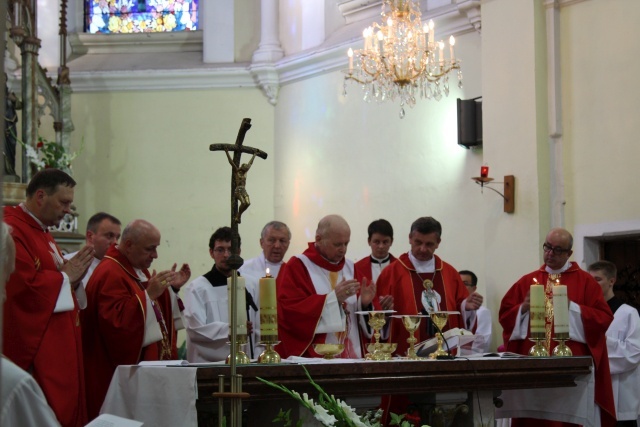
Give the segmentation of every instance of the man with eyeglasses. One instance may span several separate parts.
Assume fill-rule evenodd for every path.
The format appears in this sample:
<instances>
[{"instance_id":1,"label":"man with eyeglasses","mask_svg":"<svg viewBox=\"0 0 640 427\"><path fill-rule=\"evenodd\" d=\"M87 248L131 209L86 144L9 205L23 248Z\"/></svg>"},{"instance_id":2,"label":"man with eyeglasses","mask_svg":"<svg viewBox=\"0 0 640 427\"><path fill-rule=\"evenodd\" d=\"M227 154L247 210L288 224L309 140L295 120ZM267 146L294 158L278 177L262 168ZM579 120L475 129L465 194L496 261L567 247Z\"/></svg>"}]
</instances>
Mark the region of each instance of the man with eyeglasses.
<instances>
[{"instance_id":1,"label":"man with eyeglasses","mask_svg":"<svg viewBox=\"0 0 640 427\"><path fill-rule=\"evenodd\" d=\"M602 426L615 426L615 411L607 353L605 334L613 318L611 311L605 301L600 287L590 274L581 269L575 262L569 261L572 251L573 238L569 232L562 228L554 228L547 234L543 248L544 264L538 269L520 278L510 289L502 299L499 315L499 320L503 328L503 337L507 351L527 355L532 345L529 336L530 286L536 283L545 286L546 328L546 338L543 344L551 354L557 343L553 338L553 310L551 310L553 298L553 286L559 284L566 285L569 305L570 340L566 342L574 356L587 355L592 356L595 369L595 393L596 413L599 412ZM574 425L566 423L562 423L530 418L516 418L512 420L512 427ZM523 402L523 409L529 407Z\"/></svg>"},{"instance_id":2,"label":"man with eyeglasses","mask_svg":"<svg viewBox=\"0 0 640 427\"><path fill-rule=\"evenodd\" d=\"M232 270L228 263L231 253L232 231L230 227L220 227L211 235L209 242L209 252L211 257L215 262L210 271L194 280L185 288L184 299L185 308L184 312L187 334L187 358L189 362L207 362L224 361L230 354L229 337L229 319L227 285L227 279L232 275ZM253 334L252 339L254 346L258 341L252 326L256 320L257 308L249 310L247 329L248 333ZM257 300L254 289L247 287L247 301Z\"/></svg>"}]
</instances>

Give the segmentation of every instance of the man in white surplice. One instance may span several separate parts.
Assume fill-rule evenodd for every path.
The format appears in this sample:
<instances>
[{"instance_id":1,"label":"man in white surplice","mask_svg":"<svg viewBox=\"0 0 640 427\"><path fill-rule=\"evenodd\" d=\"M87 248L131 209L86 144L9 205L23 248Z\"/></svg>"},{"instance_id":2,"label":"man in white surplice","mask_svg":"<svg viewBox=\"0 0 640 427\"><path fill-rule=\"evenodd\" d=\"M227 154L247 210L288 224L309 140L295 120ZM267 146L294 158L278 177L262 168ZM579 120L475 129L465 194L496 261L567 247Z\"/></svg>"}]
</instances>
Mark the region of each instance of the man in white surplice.
<instances>
[{"instance_id":1,"label":"man in white surplice","mask_svg":"<svg viewBox=\"0 0 640 427\"><path fill-rule=\"evenodd\" d=\"M212 362L225 360L230 353L229 338L229 325L227 283L227 279L233 272L227 263L231 253L232 230L228 227L221 227L212 234L209 243L209 253L215 263L210 271L194 280L185 288L184 301L185 306L184 315L186 321L187 339L187 358L189 362ZM258 312L254 302L254 307L249 308L247 330L251 337L251 341L254 347L259 343L259 336L253 328ZM246 301L258 301L255 289L246 286ZM250 354L251 350L246 351Z\"/></svg>"}]
</instances>

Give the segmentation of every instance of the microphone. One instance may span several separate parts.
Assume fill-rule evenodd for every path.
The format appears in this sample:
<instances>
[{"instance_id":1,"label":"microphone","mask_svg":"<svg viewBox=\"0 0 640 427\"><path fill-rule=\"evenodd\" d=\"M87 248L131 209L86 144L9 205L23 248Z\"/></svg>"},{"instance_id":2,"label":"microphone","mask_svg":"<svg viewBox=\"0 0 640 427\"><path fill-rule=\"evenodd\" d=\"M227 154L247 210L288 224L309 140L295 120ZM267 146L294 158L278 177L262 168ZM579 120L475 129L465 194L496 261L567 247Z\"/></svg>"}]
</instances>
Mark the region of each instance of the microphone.
<instances>
[{"instance_id":1,"label":"microphone","mask_svg":"<svg viewBox=\"0 0 640 427\"><path fill-rule=\"evenodd\" d=\"M446 346L447 350L447 355L440 355L436 356L437 361L438 360L451 360L455 359L455 356L451 355L451 351L447 340L444 336L441 330L435 323L436 322L430 322L436 330L443 340Z\"/></svg>"},{"instance_id":2,"label":"microphone","mask_svg":"<svg viewBox=\"0 0 640 427\"><path fill-rule=\"evenodd\" d=\"M252 296L246 288L245 287L246 297L246 306L247 312L251 307L254 311L258 311L258 308Z\"/></svg>"}]
</instances>

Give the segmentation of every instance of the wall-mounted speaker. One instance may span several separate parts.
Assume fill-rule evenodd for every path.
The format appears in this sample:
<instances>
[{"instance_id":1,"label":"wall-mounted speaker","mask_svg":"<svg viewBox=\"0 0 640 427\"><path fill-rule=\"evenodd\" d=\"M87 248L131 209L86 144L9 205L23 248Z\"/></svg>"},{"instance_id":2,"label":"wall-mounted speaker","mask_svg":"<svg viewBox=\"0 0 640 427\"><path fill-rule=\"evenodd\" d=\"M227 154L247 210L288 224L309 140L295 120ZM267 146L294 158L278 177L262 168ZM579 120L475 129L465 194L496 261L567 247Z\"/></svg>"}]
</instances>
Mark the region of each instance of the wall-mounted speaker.
<instances>
[{"instance_id":1,"label":"wall-mounted speaker","mask_svg":"<svg viewBox=\"0 0 640 427\"><path fill-rule=\"evenodd\" d=\"M467 100L457 99L457 114L458 136L458 144L468 149L472 147L477 147L482 146L483 137L482 136L482 97L479 97Z\"/></svg>"}]
</instances>

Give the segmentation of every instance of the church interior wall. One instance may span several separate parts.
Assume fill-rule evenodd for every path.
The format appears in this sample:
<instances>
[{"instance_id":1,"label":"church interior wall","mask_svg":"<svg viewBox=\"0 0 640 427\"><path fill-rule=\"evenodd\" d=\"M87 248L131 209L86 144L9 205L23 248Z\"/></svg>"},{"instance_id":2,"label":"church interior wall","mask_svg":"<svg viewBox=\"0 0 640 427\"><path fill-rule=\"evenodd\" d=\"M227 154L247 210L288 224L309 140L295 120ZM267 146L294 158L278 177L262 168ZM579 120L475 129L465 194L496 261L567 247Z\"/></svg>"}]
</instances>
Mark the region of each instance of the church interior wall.
<instances>
[{"instance_id":1,"label":"church interior wall","mask_svg":"<svg viewBox=\"0 0 640 427\"><path fill-rule=\"evenodd\" d=\"M249 171L249 192L252 205L242 218L241 231L245 258L256 256L260 250L258 243L260 230L273 216L274 148L273 139L274 129L273 108L258 89L87 93L73 94L74 149L78 149L84 137L84 150L74 162L74 175L79 183L76 189L75 203L82 216L80 220L82 233L89 215L101 210L114 214L125 224L136 218L144 218L157 225L162 234L162 242L154 269L170 268L172 262L189 262L194 275L201 275L210 269L212 262L208 252L208 243L211 233L220 226L230 225L230 202L231 168L223 152L209 152L209 145L213 143L234 143L243 117L251 117L253 128L246 134L245 145L257 147L270 154L267 161L257 158ZM244 154L241 161L248 162L251 158Z\"/></svg>"},{"instance_id":2,"label":"church interior wall","mask_svg":"<svg viewBox=\"0 0 640 427\"><path fill-rule=\"evenodd\" d=\"M592 224L638 220L640 210L640 198L630 185L640 180L640 171L637 160L640 156L640 146L635 138L640 132L640 123L636 117L640 107L640 86L637 81L640 70L640 58L634 53L640 51L640 40L633 36L637 27L637 18L640 14L640 3L630 0L613 2L587 1L562 9L563 71L563 110L564 118L567 194L567 223L572 228Z\"/></svg>"}]
</instances>

